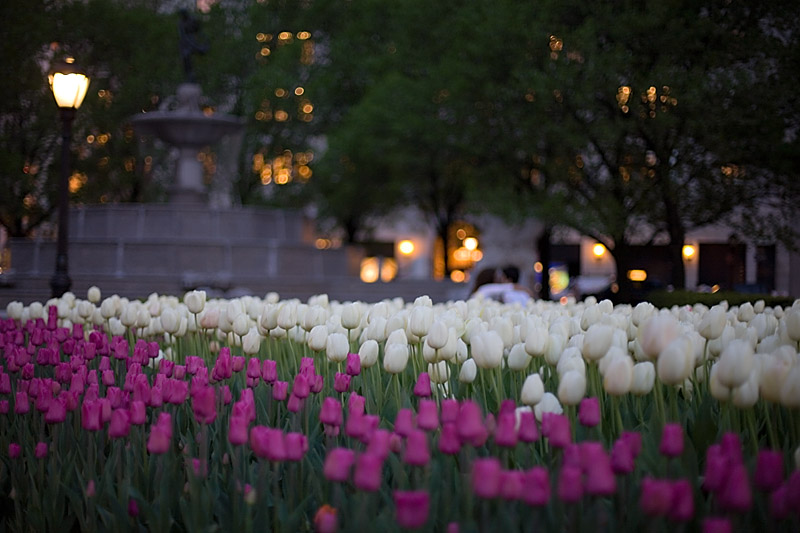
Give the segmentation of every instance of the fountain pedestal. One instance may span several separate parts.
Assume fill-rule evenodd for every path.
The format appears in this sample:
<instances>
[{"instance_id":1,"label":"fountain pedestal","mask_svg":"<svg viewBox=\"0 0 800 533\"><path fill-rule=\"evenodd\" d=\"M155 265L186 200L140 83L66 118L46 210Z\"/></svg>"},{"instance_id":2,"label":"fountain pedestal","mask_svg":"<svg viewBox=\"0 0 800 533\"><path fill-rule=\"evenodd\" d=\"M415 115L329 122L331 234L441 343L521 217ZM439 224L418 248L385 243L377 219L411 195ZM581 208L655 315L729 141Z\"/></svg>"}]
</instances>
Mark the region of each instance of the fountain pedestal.
<instances>
[{"instance_id":1,"label":"fountain pedestal","mask_svg":"<svg viewBox=\"0 0 800 533\"><path fill-rule=\"evenodd\" d=\"M198 153L203 147L215 144L227 135L239 132L243 127L243 120L238 117L217 113L206 115L200 108L201 87L194 83L183 83L178 88L176 96L177 106L175 110L161 110L145 113L132 118L132 124L137 133L144 135L151 135L179 149L179 153L174 184L170 191L170 202L184 204L206 204L208 199L203 177L203 166L198 157Z\"/></svg>"}]
</instances>

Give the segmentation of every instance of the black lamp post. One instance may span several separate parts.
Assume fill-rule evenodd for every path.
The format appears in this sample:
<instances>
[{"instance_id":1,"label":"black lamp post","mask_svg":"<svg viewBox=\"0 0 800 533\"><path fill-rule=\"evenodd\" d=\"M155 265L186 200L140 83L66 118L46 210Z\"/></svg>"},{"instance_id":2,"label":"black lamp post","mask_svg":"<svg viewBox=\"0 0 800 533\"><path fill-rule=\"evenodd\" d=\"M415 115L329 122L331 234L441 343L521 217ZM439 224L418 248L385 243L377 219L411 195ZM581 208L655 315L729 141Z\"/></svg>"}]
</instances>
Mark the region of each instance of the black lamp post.
<instances>
[{"instance_id":1,"label":"black lamp post","mask_svg":"<svg viewBox=\"0 0 800 533\"><path fill-rule=\"evenodd\" d=\"M80 106L86 94L89 82L89 78L77 69L70 57L66 62L55 64L49 77L49 82L57 104L60 110L60 114L63 125L62 134L62 166L59 186L58 227L57 249L55 271L50 282L53 297L60 297L71 288L71 281L68 271L68 222L69 196L69 179L71 171L70 148L72 124L76 111Z\"/></svg>"}]
</instances>

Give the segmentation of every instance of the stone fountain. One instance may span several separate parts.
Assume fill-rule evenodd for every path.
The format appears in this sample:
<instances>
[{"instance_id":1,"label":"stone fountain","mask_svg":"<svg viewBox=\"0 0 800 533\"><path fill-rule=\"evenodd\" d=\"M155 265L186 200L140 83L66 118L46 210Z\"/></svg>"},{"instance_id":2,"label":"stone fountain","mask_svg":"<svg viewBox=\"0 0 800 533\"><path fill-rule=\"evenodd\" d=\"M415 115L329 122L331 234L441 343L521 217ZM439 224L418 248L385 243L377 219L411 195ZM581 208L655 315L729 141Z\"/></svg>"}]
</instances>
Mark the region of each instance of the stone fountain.
<instances>
[{"instance_id":1,"label":"stone fountain","mask_svg":"<svg viewBox=\"0 0 800 533\"><path fill-rule=\"evenodd\" d=\"M203 147L216 144L224 137L241 131L245 125L242 118L221 113L207 114L202 111L200 105L202 90L195 80L191 59L193 54L205 54L209 46L199 39L199 24L186 10L180 10L180 47L186 81L178 87L175 100L177 104L175 109L162 109L137 115L131 119L135 131L141 135L154 136L179 150L175 181L170 191L170 203L207 204L207 195L203 180L203 167L198 158L198 153Z\"/></svg>"}]
</instances>

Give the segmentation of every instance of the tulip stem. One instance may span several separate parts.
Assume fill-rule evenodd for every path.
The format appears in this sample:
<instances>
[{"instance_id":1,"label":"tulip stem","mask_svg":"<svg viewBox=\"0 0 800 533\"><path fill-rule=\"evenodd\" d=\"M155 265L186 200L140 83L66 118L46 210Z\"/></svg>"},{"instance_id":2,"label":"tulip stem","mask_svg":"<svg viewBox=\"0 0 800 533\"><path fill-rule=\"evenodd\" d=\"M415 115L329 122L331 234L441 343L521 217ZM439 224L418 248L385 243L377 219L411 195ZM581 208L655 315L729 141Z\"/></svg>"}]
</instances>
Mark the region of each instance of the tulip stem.
<instances>
[{"instance_id":1,"label":"tulip stem","mask_svg":"<svg viewBox=\"0 0 800 533\"><path fill-rule=\"evenodd\" d=\"M770 447L774 450L778 449L777 443L777 439L775 433L775 429L771 420L770 410L770 406L766 401L762 400L761 403L763 410L764 414L765 422L767 429L768 436L770 443Z\"/></svg>"}]
</instances>

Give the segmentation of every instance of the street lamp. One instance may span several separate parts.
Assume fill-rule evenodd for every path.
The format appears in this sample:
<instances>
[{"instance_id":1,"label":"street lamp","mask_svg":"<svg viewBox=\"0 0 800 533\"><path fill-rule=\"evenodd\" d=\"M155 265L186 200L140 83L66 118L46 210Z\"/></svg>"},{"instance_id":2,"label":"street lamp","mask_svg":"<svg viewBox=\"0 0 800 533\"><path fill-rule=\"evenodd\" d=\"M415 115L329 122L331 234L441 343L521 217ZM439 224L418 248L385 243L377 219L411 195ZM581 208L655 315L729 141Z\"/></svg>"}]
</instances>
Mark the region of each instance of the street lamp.
<instances>
[{"instance_id":1,"label":"street lamp","mask_svg":"<svg viewBox=\"0 0 800 533\"><path fill-rule=\"evenodd\" d=\"M54 64L49 77L49 83L59 109L63 125L62 134L62 165L59 189L57 249L55 271L50 282L52 297L60 297L71 288L71 280L68 273L68 224L69 192L68 185L70 173L70 145L72 124L76 111L80 106L86 94L89 82L89 78L77 69L72 58L68 58L65 62Z\"/></svg>"}]
</instances>

